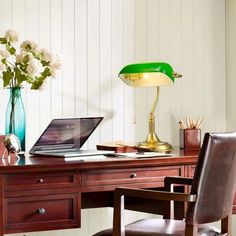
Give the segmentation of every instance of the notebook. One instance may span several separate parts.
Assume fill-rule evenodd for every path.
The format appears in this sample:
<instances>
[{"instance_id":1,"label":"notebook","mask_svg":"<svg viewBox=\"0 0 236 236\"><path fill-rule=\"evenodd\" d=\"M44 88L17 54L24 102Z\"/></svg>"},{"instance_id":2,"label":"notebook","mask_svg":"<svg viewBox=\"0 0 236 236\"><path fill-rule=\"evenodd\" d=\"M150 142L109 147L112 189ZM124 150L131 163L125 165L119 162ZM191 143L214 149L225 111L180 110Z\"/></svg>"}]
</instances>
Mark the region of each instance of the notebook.
<instances>
[{"instance_id":1,"label":"notebook","mask_svg":"<svg viewBox=\"0 0 236 236\"><path fill-rule=\"evenodd\" d=\"M89 137L97 127L101 121L102 121L103 117L88 117L84 118L59 119L53 119L51 122L36 142L30 150L28 154L35 155L57 157L77 157L95 155L100 155L104 154L111 153L110 151L86 150L81 150L81 148L86 141L87 141Z\"/></svg>"}]
</instances>

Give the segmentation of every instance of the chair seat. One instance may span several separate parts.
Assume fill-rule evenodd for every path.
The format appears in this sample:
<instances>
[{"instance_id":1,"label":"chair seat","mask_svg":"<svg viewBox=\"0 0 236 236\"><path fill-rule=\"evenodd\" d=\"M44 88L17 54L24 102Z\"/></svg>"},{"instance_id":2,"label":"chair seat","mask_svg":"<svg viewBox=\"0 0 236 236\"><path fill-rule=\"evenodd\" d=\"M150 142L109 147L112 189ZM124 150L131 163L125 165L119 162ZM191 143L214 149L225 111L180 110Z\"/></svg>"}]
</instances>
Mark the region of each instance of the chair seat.
<instances>
[{"instance_id":1,"label":"chair seat","mask_svg":"<svg viewBox=\"0 0 236 236\"><path fill-rule=\"evenodd\" d=\"M184 236L185 225L185 221L175 220L151 219L144 219L132 223L127 225L126 226L126 232L125 236L171 236L169 235L176 236ZM217 228L209 226L210 225L199 225L198 230L198 236L216 236L220 235L219 231ZM112 229L108 229L100 232L94 235L95 236L112 236Z\"/></svg>"}]
</instances>

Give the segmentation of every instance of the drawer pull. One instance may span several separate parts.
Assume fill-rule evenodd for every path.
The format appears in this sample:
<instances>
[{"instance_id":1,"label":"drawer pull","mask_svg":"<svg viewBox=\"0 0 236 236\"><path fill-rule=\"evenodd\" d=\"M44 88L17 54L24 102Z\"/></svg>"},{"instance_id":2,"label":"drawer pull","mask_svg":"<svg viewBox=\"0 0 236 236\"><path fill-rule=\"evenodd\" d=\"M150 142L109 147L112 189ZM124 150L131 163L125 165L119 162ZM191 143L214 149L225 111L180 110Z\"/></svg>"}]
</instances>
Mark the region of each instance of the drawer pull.
<instances>
[{"instance_id":1,"label":"drawer pull","mask_svg":"<svg viewBox=\"0 0 236 236\"><path fill-rule=\"evenodd\" d=\"M43 178L40 178L38 181L38 183L43 183L44 182Z\"/></svg>"},{"instance_id":2,"label":"drawer pull","mask_svg":"<svg viewBox=\"0 0 236 236\"><path fill-rule=\"evenodd\" d=\"M39 208L37 211L38 214L43 215L47 212L46 211L44 208Z\"/></svg>"},{"instance_id":3,"label":"drawer pull","mask_svg":"<svg viewBox=\"0 0 236 236\"><path fill-rule=\"evenodd\" d=\"M136 173L132 173L130 176L130 178L136 178L137 176L137 174Z\"/></svg>"}]
</instances>

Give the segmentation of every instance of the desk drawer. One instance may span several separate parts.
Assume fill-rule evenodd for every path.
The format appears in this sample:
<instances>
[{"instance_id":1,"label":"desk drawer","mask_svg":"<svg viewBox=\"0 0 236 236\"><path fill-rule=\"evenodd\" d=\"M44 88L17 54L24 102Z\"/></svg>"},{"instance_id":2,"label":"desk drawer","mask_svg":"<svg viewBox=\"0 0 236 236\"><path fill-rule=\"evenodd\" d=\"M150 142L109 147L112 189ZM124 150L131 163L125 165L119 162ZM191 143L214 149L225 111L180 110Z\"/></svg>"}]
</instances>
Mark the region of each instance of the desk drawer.
<instances>
[{"instance_id":1,"label":"desk drawer","mask_svg":"<svg viewBox=\"0 0 236 236\"><path fill-rule=\"evenodd\" d=\"M31 231L58 228L65 228L68 226L76 225L76 227L79 227L80 217L80 201L77 193L72 194L66 194L50 195L42 196L10 198L6 198L4 202L6 211L4 222L6 232L15 232L11 229L27 229L27 231ZM10 229L12 231L6 231Z\"/></svg>"},{"instance_id":2,"label":"desk drawer","mask_svg":"<svg viewBox=\"0 0 236 236\"><path fill-rule=\"evenodd\" d=\"M31 190L50 189L58 189L70 187L74 187L78 185L78 178L75 172L61 172L54 173L50 172L41 172L39 173L28 173L20 174L6 175L5 178L5 190L7 191L24 190Z\"/></svg>"},{"instance_id":3,"label":"desk drawer","mask_svg":"<svg viewBox=\"0 0 236 236\"><path fill-rule=\"evenodd\" d=\"M95 186L116 185L120 185L124 186L125 184L142 183L147 183L159 182L163 183L164 178L167 176L181 176L182 172L181 170L182 170L181 166L172 166L170 167L158 167L142 168L124 169L116 170L118 169L110 170L101 170L87 171L85 175L82 176L82 186L86 187Z\"/></svg>"}]
</instances>

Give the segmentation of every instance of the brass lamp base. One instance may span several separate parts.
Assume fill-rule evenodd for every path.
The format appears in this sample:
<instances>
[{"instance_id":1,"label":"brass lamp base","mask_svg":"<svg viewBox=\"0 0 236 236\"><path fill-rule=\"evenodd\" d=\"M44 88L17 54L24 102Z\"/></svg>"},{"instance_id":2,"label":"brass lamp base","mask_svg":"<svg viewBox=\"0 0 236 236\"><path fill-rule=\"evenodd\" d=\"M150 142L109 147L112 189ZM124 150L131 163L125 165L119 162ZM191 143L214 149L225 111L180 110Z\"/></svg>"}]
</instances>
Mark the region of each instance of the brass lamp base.
<instances>
[{"instance_id":1,"label":"brass lamp base","mask_svg":"<svg viewBox=\"0 0 236 236\"><path fill-rule=\"evenodd\" d=\"M168 143L166 142L162 142L157 136L157 135L153 129L151 129L147 137L146 141L138 143L137 146L141 148L147 149L158 152L168 152L172 150L172 146ZM150 127L154 127L154 120L151 120L151 124Z\"/></svg>"},{"instance_id":2,"label":"brass lamp base","mask_svg":"<svg viewBox=\"0 0 236 236\"><path fill-rule=\"evenodd\" d=\"M160 141L158 142L151 143L149 142L142 142L138 143L138 145L137 146L141 148L149 149L157 152L168 152L172 150L173 149L171 145L169 143Z\"/></svg>"}]
</instances>

